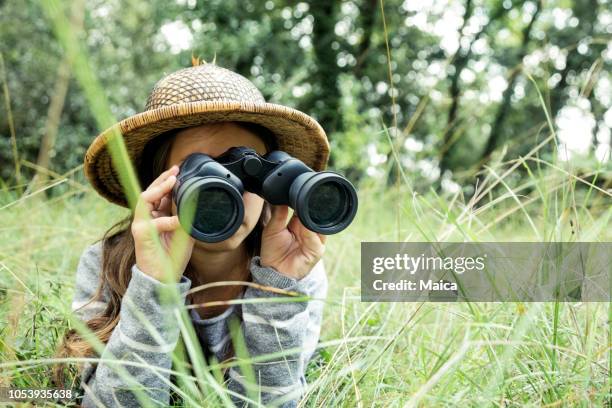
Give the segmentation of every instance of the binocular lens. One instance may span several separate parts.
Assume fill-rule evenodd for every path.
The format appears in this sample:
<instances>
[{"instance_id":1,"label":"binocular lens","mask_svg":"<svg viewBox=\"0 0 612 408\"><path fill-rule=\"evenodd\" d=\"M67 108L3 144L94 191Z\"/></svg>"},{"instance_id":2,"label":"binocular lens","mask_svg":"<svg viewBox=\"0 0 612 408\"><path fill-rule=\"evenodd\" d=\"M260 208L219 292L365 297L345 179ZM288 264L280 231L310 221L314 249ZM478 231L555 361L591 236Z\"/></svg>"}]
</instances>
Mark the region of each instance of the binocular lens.
<instances>
[{"instance_id":1,"label":"binocular lens","mask_svg":"<svg viewBox=\"0 0 612 408\"><path fill-rule=\"evenodd\" d=\"M217 234L225 230L235 216L237 212L234 201L227 190L216 187L206 189L201 189L198 195L195 216L193 223L194 227L205 234Z\"/></svg>"},{"instance_id":2,"label":"binocular lens","mask_svg":"<svg viewBox=\"0 0 612 408\"><path fill-rule=\"evenodd\" d=\"M355 190L348 180L335 173L329 172L308 172L297 177L292 184L289 193L291 207L295 209L302 223L310 230L324 234L335 234L345 229L355 217L357 208L357 198Z\"/></svg>"},{"instance_id":3,"label":"binocular lens","mask_svg":"<svg viewBox=\"0 0 612 408\"><path fill-rule=\"evenodd\" d=\"M329 227L337 224L345 218L348 211L349 203L349 197L344 187L332 181L329 181L315 186L311 192L308 201L308 209L309 215L312 221L321 227Z\"/></svg>"},{"instance_id":4,"label":"binocular lens","mask_svg":"<svg viewBox=\"0 0 612 408\"><path fill-rule=\"evenodd\" d=\"M179 216L182 225L196 239L206 242L219 242L232 236L242 223L244 212L242 201L242 196L236 188L222 179L214 177L203 177L189 182L183 187L179 187L177 204Z\"/></svg>"}]
</instances>

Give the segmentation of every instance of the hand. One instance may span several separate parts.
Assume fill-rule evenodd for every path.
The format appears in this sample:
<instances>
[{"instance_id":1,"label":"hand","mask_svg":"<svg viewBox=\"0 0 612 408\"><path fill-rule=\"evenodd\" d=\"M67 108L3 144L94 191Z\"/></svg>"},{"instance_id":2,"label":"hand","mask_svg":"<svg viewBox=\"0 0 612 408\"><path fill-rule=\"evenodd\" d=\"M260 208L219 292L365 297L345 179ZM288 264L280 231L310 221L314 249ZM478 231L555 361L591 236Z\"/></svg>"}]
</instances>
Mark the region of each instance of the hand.
<instances>
[{"instance_id":1,"label":"hand","mask_svg":"<svg viewBox=\"0 0 612 408\"><path fill-rule=\"evenodd\" d=\"M194 240L181 227L177 216L171 214L171 207L172 203L171 194L179 170L178 166L174 166L168 170L162 173L146 190L141 193L137 203L131 229L135 246L136 263L139 269L146 274L160 281L167 281L171 276L166 276L165 268L171 268L173 277L177 282L184 272L193 250ZM162 245L161 251L157 244L155 237L156 233Z\"/></svg>"},{"instance_id":2,"label":"hand","mask_svg":"<svg viewBox=\"0 0 612 408\"><path fill-rule=\"evenodd\" d=\"M262 233L262 242L260 262L263 267L271 267L283 274L298 280L306 276L320 259L324 252L326 236L309 230L300 222L298 215L294 213L288 224L286 220L289 212L288 206L272 206L272 216Z\"/></svg>"}]
</instances>

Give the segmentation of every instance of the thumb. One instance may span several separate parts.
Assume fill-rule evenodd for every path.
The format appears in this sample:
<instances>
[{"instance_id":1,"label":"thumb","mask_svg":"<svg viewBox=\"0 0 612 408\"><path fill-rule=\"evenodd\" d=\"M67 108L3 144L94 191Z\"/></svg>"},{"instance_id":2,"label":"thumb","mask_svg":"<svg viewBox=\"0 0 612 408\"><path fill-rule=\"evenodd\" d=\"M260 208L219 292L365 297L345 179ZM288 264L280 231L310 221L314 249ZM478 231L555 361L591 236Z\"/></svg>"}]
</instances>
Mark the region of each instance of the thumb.
<instances>
[{"instance_id":1,"label":"thumb","mask_svg":"<svg viewBox=\"0 0 612 408\"><path fill-rule=\"evenodd\" d=\"M180 225L179 221L178 216L174 215L176 216L166 217L155 218L151 221L155 226L158 232L171 232L177 229Z\"/></svg>"},{"instance_id":2,"label":"thumb","mask_svg":"<svg viewBox=\"0 0 612 408\"><path fill-rule=\"evenodd\" d=\"M281 231L285 229L287 224L287 218L289 211L288 206L284 205L271 205L271 217L264 229L268 234L274 234Z\"/></svg>"}]
</instances>

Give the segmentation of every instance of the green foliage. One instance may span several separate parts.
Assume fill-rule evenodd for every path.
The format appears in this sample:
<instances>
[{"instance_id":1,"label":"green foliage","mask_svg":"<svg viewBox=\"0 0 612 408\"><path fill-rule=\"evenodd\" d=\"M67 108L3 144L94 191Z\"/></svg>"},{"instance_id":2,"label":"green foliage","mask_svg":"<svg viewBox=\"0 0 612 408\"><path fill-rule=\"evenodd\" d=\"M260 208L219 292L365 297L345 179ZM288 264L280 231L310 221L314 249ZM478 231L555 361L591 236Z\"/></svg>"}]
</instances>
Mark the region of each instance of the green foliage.
<instances>
[{"instance_id":1,"label":"green foliage","mask_svg":"<svg viewBox=\"0 0 612 408\"><path fill-rule=\"evenodd\" d=\"M610 59L605 47L610 34L605 24L609 1L545 2L534 19L535 2L522 0L436 3L430 8L395 0L385 2L385 25L379 2L368 0L344 2L328 9L328 2L244 1L130 1L87 1L83 38L94 70L115 118L122 119L142 110L152 85L165 74L190 65L192 53L237 71L253 80L270 102L294 106L318 118L332 140L332 164L359 180L370 164L366 145L373 142L379 153L392 156L386 144L383 125L403 129L415 118L407 136L425 145L418 155L401 147L397 157L412 161L426 160L443 172L449 169L458 183L472 182L473 171L491 158L482 155L491 137L498 150L508 145L507 158L516 158L537 144L537 135L545 120L538 98L524 72L532 74L546 94L546 102L554 119L563 106L587 99L598 129L609 126L603 118L611 103L602 84L610 81ZM58 68L65 51L53 34L52 25L37 2L5 2L0 7L0 51L3 55L20 160L36 162ZM51 170L63 174L82 163L84 151L100 129L85 95L72 75L60 122L58 136L51 152ZM0 116L0 178L12 184L14 170L7 111L3 104ZM191 41L183 45L167 40L168 27L184 31ZM420 185L428 186L432 179L417 167L407 169ZM507 98L502 99L503 83L510 84ZM540 58L540 63L523 65L530 58ZM25 166L26 179L34 172ZM459 49L453 48L452 41L459 41ZM385 51L389 43L390 65ZM536 20L528 31L530 18Z\"/></svg>"}]
</instances>

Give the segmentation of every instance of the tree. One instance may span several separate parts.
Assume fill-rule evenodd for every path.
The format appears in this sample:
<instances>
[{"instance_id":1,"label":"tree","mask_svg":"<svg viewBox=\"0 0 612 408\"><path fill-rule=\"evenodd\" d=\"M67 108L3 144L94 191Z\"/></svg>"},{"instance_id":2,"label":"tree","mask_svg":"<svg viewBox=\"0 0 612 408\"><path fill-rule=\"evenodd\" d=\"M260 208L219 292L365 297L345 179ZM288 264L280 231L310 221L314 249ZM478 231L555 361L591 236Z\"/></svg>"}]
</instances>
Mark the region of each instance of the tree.
<instances>
[{"instance_id":1,"label":"tree","mask_svg":"<svg viewBox=\"0 0 612 408\"><path fill-rule=\"evenodd\" d=\"M482 163L487 160L503 138L503 127L504 121L510 110L510 99L513 93L517 79L522 71L522 61L528 51L531 39L531 33L534 25L542 9L542 2L537 0L535 9L529 21L522 31L522 42L514 60L515 66L511 69L507 86L503 93L502 100L497 110L485 148L481 156Z\"/></svg>"},{"instance_id":2,"label":"tree","mask_svg":"<svg viewBox=\"0 0 612 408\"><path fill-rule=\"evenodd\" d=\"M471 39L468 47L464 48L460 46L451 61L452 71L453 72L450 79L449 94L451 98L451 104L448 113L446 124L442 138L443 142L440 148L440 171L443 175L447 169L451 169L451 147L454 142L453 138L458 128L459 121L458 116L461 100L460 78L470 60L475 43L487 33L493 25L509 11L514 4L510 7L506 8L503 1L498 1L491 13L487 22L482 27ZM464 29L473 12L473 6L471 0L467 0L463 20L463 24L460 30L460 44L462 39L465 38Z\"/></svg>"},{"instance_id":3,"label":"tree","mask_svg":"<svg viewBox=\"0 0 612 408\"><path fill-rule=\"evenodd\" d=\"M51 155L53 151L68 88L72 64L74 57L73 53L66 52L63 57L59 65L57 72L57 78L52 92L41 142L36 163L36 173L30 185L30 190L34 190L45 184ZM72 15L70 21L74 33L80 34L83 28L85 2L81 0L74 2L72 10Z\"/></svg>"}]
</instances>

